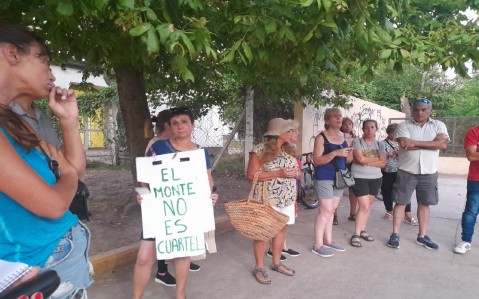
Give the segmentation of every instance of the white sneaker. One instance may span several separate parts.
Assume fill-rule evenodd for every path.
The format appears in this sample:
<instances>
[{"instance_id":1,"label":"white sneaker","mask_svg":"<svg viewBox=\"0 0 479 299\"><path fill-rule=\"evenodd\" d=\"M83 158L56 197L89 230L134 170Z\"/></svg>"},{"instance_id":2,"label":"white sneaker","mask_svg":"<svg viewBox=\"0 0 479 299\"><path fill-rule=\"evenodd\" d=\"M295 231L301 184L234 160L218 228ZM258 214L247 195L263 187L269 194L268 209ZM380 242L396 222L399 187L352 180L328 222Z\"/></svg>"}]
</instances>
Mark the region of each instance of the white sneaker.
<instances>
[{"instance_id":1,"label":"white sneaker","mask_svg":"<svg viewBox=\"0 0 479 299\"><path fill-rule=\"evenodd\" d=\"M456 253L461 254L465 254L466 252L471 250L471 247L472 249L471 243L463 241L462 242L456 245L453 250Z\"/></svg>"}]
</instances>

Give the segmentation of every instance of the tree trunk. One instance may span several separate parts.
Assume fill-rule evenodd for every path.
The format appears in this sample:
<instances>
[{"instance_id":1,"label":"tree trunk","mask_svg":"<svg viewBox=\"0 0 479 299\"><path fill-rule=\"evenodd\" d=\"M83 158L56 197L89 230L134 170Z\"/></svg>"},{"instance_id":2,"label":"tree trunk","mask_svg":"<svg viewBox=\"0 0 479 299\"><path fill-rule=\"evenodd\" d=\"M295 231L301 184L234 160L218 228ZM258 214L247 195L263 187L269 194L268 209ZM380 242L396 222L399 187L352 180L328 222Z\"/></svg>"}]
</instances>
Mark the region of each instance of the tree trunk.
<instances>
[{"instance_id":1,"label":"tree trunk","mask_svg":"<svg viewBox=\"0 0 479 299\"><path fill-rule=\"evenodd\" d=\"M144 156L145 149L147 142L144 137L144 121L150 117L145 91L143 72L122 67L116 67L115 70L119 99L120 108L123 118L126 131L128 149L130 157L130 164L134 182L136 182L136 168L135 157L139 157Z\"/></svg>"},{"instance_id":2,"label":"tree trunk","mask_svg":"<svg viewBox=\"0 0 479 299\"><path fill-rule=\"evenodd\" d=\"M407 118L411 118L411 106L410 106L408 98L405 96L401 96L400 100L401 112L405 113L405 117Z\"/></svg>"},{"instance_id":3,"label":"tree trunk","mask_svg":"<svg viewBox=\"0 0 479 299\"><path fill-rule=\"evenodd\" d=\"M254 120L253 122L254 102L254 89L250 85L246 86L245 99L245 138L244 155L245 171L245 175L248 166L249 160L249 153L253 147L253 138L254 140L253 132Z\"/></svg>"},{"instance_id":4,"label":"tree trunk","mask_svg":"<svg viewBox=\"0 0 479 299\"><path fill-rule=\"evenodd\" d=\"M246 113L245 110L244 108L240 115L236 121L235 126L230 134L230 135L217 156L213 164L211 169L214 170L219 162L225 151L227 151L230 144L238 130Z\"/></svg>"}]
</instances>

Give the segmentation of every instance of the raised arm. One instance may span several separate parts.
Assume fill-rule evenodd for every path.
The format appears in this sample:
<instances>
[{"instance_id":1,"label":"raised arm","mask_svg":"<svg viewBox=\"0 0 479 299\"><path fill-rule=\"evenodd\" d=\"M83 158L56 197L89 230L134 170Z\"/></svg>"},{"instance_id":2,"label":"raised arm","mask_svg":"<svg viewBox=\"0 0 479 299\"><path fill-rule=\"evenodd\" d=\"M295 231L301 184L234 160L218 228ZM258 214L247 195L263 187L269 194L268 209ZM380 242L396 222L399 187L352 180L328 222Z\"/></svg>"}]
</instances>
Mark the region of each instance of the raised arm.
<instances>
[{"instance_id":1,"label":"raised arm","mask_svg":"<svg viewBox=\"0 0 479 299\"><path fill-rule=\"evenodd\" d=\"M79 125L78 123L79 119L77 101L74 91L55 87L50 91L48 104L53 113L59 120L60 127L62 131L64 145L63 149L65 158L73 165L77 172L80 179L84 181L86 165L86 158L80 136Z\"/></svg>"},{"instance_id":2,"label":"raised arm","mask_svg":"<svg viewBox=\"0 0 479 299\"><path fill-rule=\"evenodd\" d=\"M315 139L314 147L313 152L313 163L316 165L324 165L332 161L336 157L338 156L347 158L346 161L348 163L352 160L351 152L351 148L343 148L335 150L323 156L324 150L324 139L322 135L318 134Z\"/></svg>"}]
</instances>

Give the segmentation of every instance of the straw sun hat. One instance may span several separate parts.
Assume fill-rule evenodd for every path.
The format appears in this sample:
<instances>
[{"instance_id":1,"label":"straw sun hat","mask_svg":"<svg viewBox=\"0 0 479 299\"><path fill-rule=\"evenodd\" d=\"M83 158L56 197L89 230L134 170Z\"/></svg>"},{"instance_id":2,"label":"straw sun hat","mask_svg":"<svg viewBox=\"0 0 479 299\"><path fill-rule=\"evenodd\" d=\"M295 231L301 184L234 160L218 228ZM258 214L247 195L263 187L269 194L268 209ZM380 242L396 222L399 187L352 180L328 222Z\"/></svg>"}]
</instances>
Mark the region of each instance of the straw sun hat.
<instances>
[{"instance_id":1,"label":"straw sun hat","mask_svg":"<svg viewBox=\"0 0 479 299\"><path fill-rule=\"evenodd\" d=\"M286 120L282 118L274 118L269 121L268 126L267 132L263 135L264 137L269 136L278 136L283 133L288 132L288 131L298 129L299 125L299 123L298 122L291 119Z\"/></svg>"}]
</instances>

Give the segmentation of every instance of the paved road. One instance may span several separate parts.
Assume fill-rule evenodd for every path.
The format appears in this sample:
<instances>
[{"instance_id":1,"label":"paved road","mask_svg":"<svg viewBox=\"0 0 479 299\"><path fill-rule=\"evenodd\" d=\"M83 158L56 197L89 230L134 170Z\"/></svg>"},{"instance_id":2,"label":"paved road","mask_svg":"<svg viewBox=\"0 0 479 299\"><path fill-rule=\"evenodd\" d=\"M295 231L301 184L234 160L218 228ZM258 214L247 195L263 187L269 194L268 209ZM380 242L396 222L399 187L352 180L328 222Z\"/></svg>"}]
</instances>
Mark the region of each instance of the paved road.
<instances>
[{"instance_id":1,"label":"paved road","mask_svg":"<svg viewBox=\"0 0 479 299\"><path fill-rule=\"evenodd\" d=\"M369 233L377 238L375 242L363 242L363 248L353 248L347 244L353 231L353 222L347 221L349 203L345 196L341 201L339 211L339 226L335 226L333 232L335 241L346 246L347 252L337 254L331 258L322 258L310 252L313 239L313 223L317 210L301 210L296 224L289 229L288 242L291 247L301 252L301 256L295 258L289 257L285 264L294 268L297 273L295 277L287 277L276 272L268 271L272 280L272 285L261 285L256 282L251 274L254 264L251 241L246 239L231 231L217 236L218 253L210 255L204 260L198 263L203 267L200 272L190 273L187 289L188 298L322 298L477 298L479 289L479 248L479 241L473 242L473 250L466 255L457 255L451 252L454 245L460 238L460 218L464 206L466 181L464 176L440 176L440 204L432 208L429 235L441 246L436 252L414 244L418 228L405 224L401 228L401 249L390 249L385 245L392 230L392 223L382 219L384 208L382 201L376 201L373 206L368 227ZM128 265L107 276L97 277L97 281L89 290L89 299L114 299L131 298L133 265ZM152 281L148 286L144 298L174 298L174 288L160 285Z\"/></svg>"}]
</instances>

